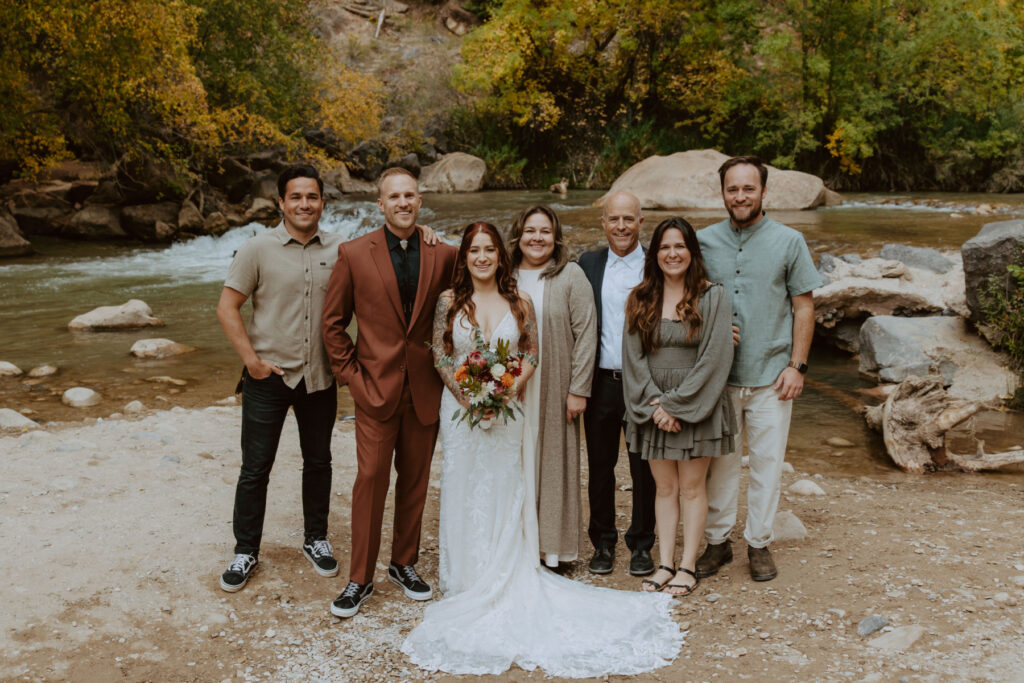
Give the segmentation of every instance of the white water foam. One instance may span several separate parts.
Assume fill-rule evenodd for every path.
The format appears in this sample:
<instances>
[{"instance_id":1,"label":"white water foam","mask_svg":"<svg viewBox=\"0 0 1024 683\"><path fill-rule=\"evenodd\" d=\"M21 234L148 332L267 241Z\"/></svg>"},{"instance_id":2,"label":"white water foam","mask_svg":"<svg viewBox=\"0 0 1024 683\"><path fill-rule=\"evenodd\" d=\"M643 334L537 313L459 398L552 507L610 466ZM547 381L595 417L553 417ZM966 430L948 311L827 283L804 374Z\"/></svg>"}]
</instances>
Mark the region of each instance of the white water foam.
<instances>
[{"instance_id":1,"label":"white water foam","mask_svg":"<svg viewBox=\"0 0 1024 683\"><path fill-rule=\"evenodd\" d=\"M55 289L80 284L100 276L137 279L150 281L168 278L167 285L223 281L234 254L241 245L256 234L270 229L256 222L232 229L220 236L203 236L184 242L174 243L162 249L136 247L121 255L104 257L89 257L76 260L49 260L43 263L14 264L0 267L0 276L34 276L45 275L45 287ZM341 235L346 239L360 235L378 226L380 221L379 212L375 204L369 201L347 204L331 204L325 210L319 226L324 232Z\"/></svg>"},{"instance_id":2,"label":"white water foam","mask_svg":"<svg viewBox=\"0 0 1024 683\"><path fill-rule=\"evenodd\" d=\"M1024 207L1001 204L994 205L983 202L958 202L929 199L909 198L888 198L884 199L852 201L846 199L842 204L831 207L819 207L818 210L833 211L855 210L859 209L928 212L954 214L978 214L987 215L1020 213Z\"/></svg>"}]
</instances>

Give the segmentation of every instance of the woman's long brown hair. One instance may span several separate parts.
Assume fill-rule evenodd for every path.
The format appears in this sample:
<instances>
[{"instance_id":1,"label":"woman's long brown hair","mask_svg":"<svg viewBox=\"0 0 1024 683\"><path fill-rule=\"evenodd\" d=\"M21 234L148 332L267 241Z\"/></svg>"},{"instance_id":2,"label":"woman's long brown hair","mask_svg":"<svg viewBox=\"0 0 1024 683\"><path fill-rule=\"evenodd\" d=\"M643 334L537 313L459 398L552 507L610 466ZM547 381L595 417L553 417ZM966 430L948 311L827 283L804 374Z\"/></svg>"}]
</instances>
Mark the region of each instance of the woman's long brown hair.
<instances>
[{"instance_id":1,"label":"woman's long brown hair","mask_svg":"<svg viewBox=\"0 0 1024 683\"><path fill-rule=\"evenodd\" d=\"M453 325L456 314L463 310L472 324L478 326L475 316L475 305L472 300L473 284L467 261L468 253L475 235L482 233L487 234L496 248L498 255L498 265L495 275L498 290L502 297L507 300L514 316L520 333L519 347L522 352L528 343L527 321L528 309L518 292L508 253L498 230L494 225L484 222L475 222L465 228L459 249L455 271L452 283L453 301L447 313L446 327L442 337L445 355L453 356Z\"/></svg>"},{"instance_id":2,"label":"woman's long brown hair","mask_svg":"<svg viewBox=\"0 0 1024 683\"><path fill-rule=\"evenodd\" d=\"M660 332L664 293L664 275L658 263L658 255L665 233L672 229L680 231L692 259L684 275L685 294L675 309L681 320L689 324L686 340L691 342L699 335L702 319L698 307L699 298L708 285L708 275L694 228L680 216L663 220L654 231L650 246L645 256L643 281L630 292L626 306L627 330L632 334L639 333L641 344L645 354L650 353L661 345Z\"/></svg>"}]
</instances>

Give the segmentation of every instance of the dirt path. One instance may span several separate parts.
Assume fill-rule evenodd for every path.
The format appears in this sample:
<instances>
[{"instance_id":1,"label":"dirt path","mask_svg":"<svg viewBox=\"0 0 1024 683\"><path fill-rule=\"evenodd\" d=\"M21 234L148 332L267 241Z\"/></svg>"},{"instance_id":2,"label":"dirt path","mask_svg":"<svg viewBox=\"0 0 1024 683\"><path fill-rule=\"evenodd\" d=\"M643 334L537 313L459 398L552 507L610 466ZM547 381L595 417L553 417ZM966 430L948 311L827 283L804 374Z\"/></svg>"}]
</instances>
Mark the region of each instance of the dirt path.
<instances>
[{"instance_id":1,"label":"dirt path","mask_svg":"<svg viewBox=\"0 0 1024 683\"><path fill-rule=\"evenodd\" d=\"M359 616L343 622L328 615L327 606L345 584L350 486L355 473L352 422L341 422L336 431L331 530L343 575L332 579L317 577L301 554L300 465L294 422L289 420L272 479L261 565L247 589L231 596L218 589L218 576L230 558L232 495L239 464L237 407L179 408L138 418L49 425L45 430L0 437L3 476L0 480L0 573L4 578L0 678L7 680L135 681L314 680L394 680L424 677L397 650L423 609L384 580ZM1020 476L978 475L873 478L796 472L784 475L781 509L793 511L806 525L810 538L775 545L781 577L765 584L749 580L742 542L734 544L737 560L718 576L704 581L696 595L679 602L675 617L689 631L682 655L671 665L639 680L1021 680L1024 640L1024 491ZM880 649L857 634L858 621L875 614L886 617L897 636L920 635L904 652ZM436 458L420 570L436 582L438 462ZM639 581L626 575L627 551L620 544L615 573L601 578L587 574L583 560L574 565L570 576L597 585L636 590ZM825 491L825 496L797 496L784 492L794 481L809 477ZM503 680L541 680L544 674L513 669ZM625 526L629 492L619 492L620 526Z\"/></svg>"}]
</instances>

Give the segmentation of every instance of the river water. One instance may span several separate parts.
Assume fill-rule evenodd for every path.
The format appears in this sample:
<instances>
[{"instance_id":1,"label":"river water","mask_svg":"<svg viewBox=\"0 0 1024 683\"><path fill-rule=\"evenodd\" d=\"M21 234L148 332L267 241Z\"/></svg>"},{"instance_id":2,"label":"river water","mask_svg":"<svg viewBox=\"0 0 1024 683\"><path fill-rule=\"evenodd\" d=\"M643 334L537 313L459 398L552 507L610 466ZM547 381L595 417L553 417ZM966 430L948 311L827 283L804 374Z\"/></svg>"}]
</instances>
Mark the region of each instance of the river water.
<instances>
[{"instance_id":1,"label":"river water","mask_svg":"<svg viewBox=\"0 0 1024 683\"><path fill-rule=\"evenodd\" d=\"M231 394L241 365L216 322L215 306L232 254L244 241L265 227L256 224L231 230L220 237L204 237L166 247L33 239L38 255L0 262L0 359L26 369L47 363L58 365L62 372L48 380L10 379L0 382L0 407L34 409L39 420L108 415L136 397L152 407L204 405ZM866 257L876 255L884 243L893 242L955 250L988 222L1024 216L1024 195L944 194L883 195L853 193L843 206L806 211L772 211L772 217L803 232L813 254L854 252ZM812 354L810 378L816 382L795 405L789 458L806 471L842 471L880 475L894 472L878 436L868 430L842 397L869 385L858 376L856 360L818 345ZM534 202L550 202L562 218L572 250L579 252L603 243L598 210L590 206L602 193L578 191L563 199L537 191L508 191L453 195L425 195L420 220L452 239L472 220L487 220L505 228L519 210ZM72 333L65 326L74 316L98 306L118 304L132 298L145 300L167 327L120 332ZM328 204L321 225L327 231L353 237L379 227L380 217L373 197L359 196ZM199 352L161 361L139 361L128 354L134 340L161 336L200 348ZM989 414L980 426L991 448L1020 442L1024 424L1016 414ZM72 385L92 386L108 399L98 407L79 413L60 407L59 394ZM723 211L653 212L648 212L642 237L646 240L659 220L681 212L697 229L723 218ZM822 445L828 436L842 436L857 446L839 450ZM185 380L184 387L146 380L160 375ZM351 413L351 401L343 389L340 412Z\"/></svg>"}]
</instances>

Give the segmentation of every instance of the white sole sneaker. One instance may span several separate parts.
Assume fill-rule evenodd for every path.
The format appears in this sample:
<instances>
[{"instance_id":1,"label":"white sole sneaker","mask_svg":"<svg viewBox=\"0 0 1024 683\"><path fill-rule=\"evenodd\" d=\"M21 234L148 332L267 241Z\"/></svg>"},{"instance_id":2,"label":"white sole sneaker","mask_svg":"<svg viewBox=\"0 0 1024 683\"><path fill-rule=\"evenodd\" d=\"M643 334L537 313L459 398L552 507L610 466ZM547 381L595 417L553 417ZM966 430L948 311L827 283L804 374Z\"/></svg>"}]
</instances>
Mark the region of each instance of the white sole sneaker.
<instances>
[{"instance_id":1,"label":"white sole sneaker","mask_svg":"<svg viewBox=\"0 0 1024 683\"><path fill-rule=\"evenodd\" d=\"M330 606L330 613L335 616L345 618L351 617L358 613L361 604L374 594L372 586L369 591L354 607L346 609L340 608L338 607L332 602Z\"/></svg>"},{"instance_id":2,"label":"white sole sneaker","mask_svg":"<svg viewBox=\"0 0 1024 683\"><path fill-rule=\"evenodd\" d=\"M408 598L418 601L424 601L432 599L433 592L431 588L428 592L415 592L410 590L388 572L388 578L391 582L400 587Z\"/></svg>"},{"instance_id":3,"label":"white sole sneaker","mask_svg":"<svg viewBox=\"0 0 1024 683\"><path fill-rule=\"evenodd\" d=\"M255 571L255 566L239 585L226 584L222 576L220 580L220 587L223 591L231 593L237 592L243 589L246 585L249 579Z\"/></svg>"},{"instance_id":4,"label":"white sole sneaker","mask_svg":"<svg viewBox=\"0 0 1024 683\"><path fill-rule=\"evenodd\" d=\"M303 554L311 563L317 574L324 577L332 577L337 576L339 569L336 563L334 570L324 570L319 567L304 546L303 548Z\"/></svg>"}]
</instances>

